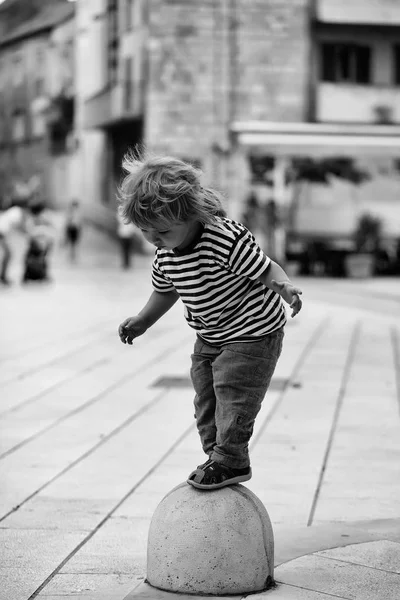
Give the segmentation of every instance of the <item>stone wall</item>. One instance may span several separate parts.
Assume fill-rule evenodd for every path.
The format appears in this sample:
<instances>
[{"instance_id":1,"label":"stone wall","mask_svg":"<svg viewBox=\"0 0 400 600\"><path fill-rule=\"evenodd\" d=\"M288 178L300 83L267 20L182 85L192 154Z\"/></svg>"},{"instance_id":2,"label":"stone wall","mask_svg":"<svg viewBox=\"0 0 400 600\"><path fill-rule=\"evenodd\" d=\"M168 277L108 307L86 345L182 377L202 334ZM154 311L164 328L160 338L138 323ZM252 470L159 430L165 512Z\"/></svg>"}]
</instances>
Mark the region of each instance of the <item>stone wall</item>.
<instances>
[{"instance_id":1,"label":"stone wall","mask_svg":"<svg viewBox=\"0 0 400 600\"><path fill-rule=\"evenodd\" d=\"M222 180L223 165L230 150L229 126L234 120L302 121L307 119L309 67L309 0L188 0L148 0L148 74L146 111L145 142L149 147L162 152L169 152L200 161L204 167L213 169L215 178Z\"/></svg>"},{"instance_id":2,"label":"stone wall","mask_svg":"<svg viewBox=\"0 0 400 600\"><path fill-rule=\"evenodd\" d=\"M237 12L239 17L237 49L239 69L238 78L239 94L236 118L240 120L257 120L294 122L307 120L308 102L307 92L308 88L310 55L309 8L309 0L252 0L248 2L243 0L237 4L243 8Z\"/></svg>"}]
</instances>

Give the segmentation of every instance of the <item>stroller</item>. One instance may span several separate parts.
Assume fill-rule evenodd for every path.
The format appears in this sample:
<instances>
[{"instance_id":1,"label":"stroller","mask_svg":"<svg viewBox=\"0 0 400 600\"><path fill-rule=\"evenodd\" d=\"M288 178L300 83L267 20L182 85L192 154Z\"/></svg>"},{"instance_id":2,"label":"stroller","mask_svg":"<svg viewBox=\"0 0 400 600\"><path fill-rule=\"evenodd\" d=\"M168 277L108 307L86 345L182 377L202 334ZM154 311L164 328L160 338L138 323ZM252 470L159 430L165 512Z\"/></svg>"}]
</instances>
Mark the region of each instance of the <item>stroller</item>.
<instances>
[{"instance_id":1,"label":"stroller","mask_svg":"<svg viewBox=\"0 0 400 600\"><path fill-rule=\"evenodd\" d=\"M53 242L52 227L50 223L40 215L36 215L31 225L29 234L28 247L25 255L24 264L24 271L22 281L24 283L31 281L49 281L48 268L48 256Z\"/></svg>"},{"instance_id":2,"label":"stroller","mask_svg":"<svg viewBox=\"0 0 400 600\"><path fill-rule=\"evenodd\" d=\"M47 255L51 245L44 240L35 238L31 238L25 257L24 266L23 282L34 281L45 281L49 279L48 274L48 260Z\"/></svg>"}]
</instances>

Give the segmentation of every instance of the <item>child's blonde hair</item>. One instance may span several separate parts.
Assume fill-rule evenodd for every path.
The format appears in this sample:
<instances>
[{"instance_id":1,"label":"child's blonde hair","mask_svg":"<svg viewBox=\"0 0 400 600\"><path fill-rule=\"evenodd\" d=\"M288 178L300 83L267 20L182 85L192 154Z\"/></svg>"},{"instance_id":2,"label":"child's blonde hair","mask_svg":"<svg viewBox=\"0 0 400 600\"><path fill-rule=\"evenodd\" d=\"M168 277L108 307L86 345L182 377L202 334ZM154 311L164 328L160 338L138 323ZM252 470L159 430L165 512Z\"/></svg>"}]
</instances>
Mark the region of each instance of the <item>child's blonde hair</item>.
<instances>
[{"instance_id":1,"label":"child's blonde hair","mask_svg":"<svg viewBox=\"0 0 400 600\"><path fill-rule=\"evenodd\" d=\"M203 224L215 222L216 217L225 215L220 194L214 190L202 187L200 181L201 171L190 164L179 159L168 156L148 156L141 158L130 151L124 158L122 166L127 173L121 184L119 193L120 213L125 220L133 223L141 229L157 226L167 228L173 223L197 220Z\"/></svg>"}]
</instances>

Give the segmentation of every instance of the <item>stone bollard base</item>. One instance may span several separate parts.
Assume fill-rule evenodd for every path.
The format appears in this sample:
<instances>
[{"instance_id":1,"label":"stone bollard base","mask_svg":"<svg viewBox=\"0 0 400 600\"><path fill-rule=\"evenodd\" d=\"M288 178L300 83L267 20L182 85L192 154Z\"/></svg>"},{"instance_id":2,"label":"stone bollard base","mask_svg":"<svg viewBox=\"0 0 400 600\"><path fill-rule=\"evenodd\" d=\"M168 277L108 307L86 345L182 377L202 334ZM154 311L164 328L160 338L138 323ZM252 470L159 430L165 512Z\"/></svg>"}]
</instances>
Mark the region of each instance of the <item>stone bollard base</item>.
<instances>
[{"instance_id":1,"label":"stone bollard base","mask_svg":"<svg viewBox=\"0 0 400 600\"><path fill-rule=\"evenodd\" d=\"M147 582L152 586L161 590L179 593L220 596L232 594L247 594L261 592L273 586L274 544L272 526L266 509L256 495L243 485L236 485L212 491L199 490L183 482L166 495L155 510L150 526L147 553Z\"/></svg>"}]
</instances>

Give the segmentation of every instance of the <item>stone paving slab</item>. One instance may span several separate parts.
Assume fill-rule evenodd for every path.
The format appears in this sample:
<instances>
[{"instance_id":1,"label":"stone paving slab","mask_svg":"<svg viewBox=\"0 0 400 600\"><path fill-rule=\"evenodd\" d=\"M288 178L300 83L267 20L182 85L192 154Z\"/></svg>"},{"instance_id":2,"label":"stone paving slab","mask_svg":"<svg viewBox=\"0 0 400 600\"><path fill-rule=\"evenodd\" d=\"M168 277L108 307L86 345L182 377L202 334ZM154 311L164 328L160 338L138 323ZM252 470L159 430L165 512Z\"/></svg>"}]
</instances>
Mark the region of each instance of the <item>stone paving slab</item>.
<instances>
[{"instance_id":1,"label":"stone paving slab","mask_svg":"<svg viewBox=\"0 0 400 600\"><path fill-rule=\"evenodd\" d=\"M265 594L257 594L250 596L251 600L267 600L268 598L272 600L332 600L332 595L322 593L307 589L303 589L298 587L294 587L279 583L276 588Z\"/></svg>"},{"instance_id":2,"label":"stone paving slab","mask_svg":"<svg viewBox=\"0 0 400 600\"><path fill-rule=\"evenodd\" d=\"M55 565L60 564L70 552L75 549L84 536L84 532L74 531L64 531L62 535L56 530L33 530L29 528L24 530L11 528L9 529L0 529L2 559L0 565L0 578L1 582L0 595L1 600L15 600L19 598L28 599L31 595L47 578L52 572Z\"/></svg>"},{"instance_id":3,"label":"stone paving slab","mask_svg":"<svg viewBox=\"0 0 400 600\"><path fill-rule=\"evenodd\" d=\"M104 323L104 331L99 332L98 326L95 330L80 331L77 335L72 335L69 339L66 334L62 339L56 341L52 340L39 347L33 348L29 351L24 344L24 352L23 356L19 355L13 358L3 361L0 376L0 383L4 386L8 385L10 386L15 385L15 382L23 380L26 386L27 380L38 368L47 367L61 359L71 361L73 367L75 361L80 359L86 348L100 345L100 348L104 354L107 348L106 342L115 337L115 330L111 331L108 323ZM82 370L82 364L78 365Z\"/></svg>"},{"instance_id":4,"label":"stone paving slab","mask_svg":"<svg viewBox=\"0 0 400 600\"><path fill-rule=\"evenodd\" d=\"M384 569L373 566L364 566L362 562L372 549L369 543L365 549L364 544L348 547L345 553L332 550L328 553L318 553L309 555L296 559L277 568L275 573L276 581L299 588L303 588L351 600L395 600L400 597L400 575L390 570L394 553L400 561L400 544L393 544L398 548L394 551L392 547L389 552L385 541L373 542L375 551L381 555L381 567L383 557Z\"/></svg>"},{"instance_id":5,"label":"stone paving slab","mask_svg":"<svg viewBox=\"0 0 400 600\"><path fill-rule=\"evenodd\" d=\"M336 548L319 552L318 555L342 561L365 566L384 571L400 574L400 543L396 543L388 540L380 540L358 545L351 545L340 548Z\"/></svg>"},{"instance_id":6,"label":"stone paving slab","mask_svg":"<svg viewBox=\"0 0 400 600\"><path fill-rule=\"evenodd\" d=\"M80 600L122 600L138 582L138 579L133 572L129 574L123 573L112 573L108 569L106 573L86 574L57 574L41 593L40 597L46 600L60 600L64 598L77 598Z\"/></svg>"},{"instance_id":7,"label":"stone paving slab","mask_svg":"<svg viewBox=\"0 0 400 600\"><path fill-rule=\"evenodd\" d=\"M204 600L205 596L203 595L198 595L176 594L157 589L151 586L146 582L142 582L122 600L132 600L136 599L141 600L171 600L175 599L188 600ZM238 600L242 597L234 594L234 596L223 596L224 600ZM207 596L207 598L215 598L211 596ZM254 597L252 594L250 598ZM220 600L222 597L219 596Z\"/></svg>"},{"instance_id":8,"label":"stone paving slab","mask_svg":"<svg viewBox=\"0 0 400 600\"><path fill-rule=\"evenodd\" d=\"M288 600L326 600L333 597L345 600L397 600L400 596L400 576L398 571L400 562L400 544L384 540L366 543L362 543L310 554L290 561L278 567L275 571L276 587L265 592L248 595L230 596L228 598L251 598L255 600L267 599ZM196 599L204 596L171 593L154 588L144 581L131 590L124 600L148 600L171 600L175 598ZM210 596L216 599L221 596Z\"/></svg>"},{"instance_id":9,"label":"stone paving slab","mask_svg":"<svg viewBox=\"0 0 400 600\"><path fill-rule=\"evenodd\" d=\"M142 353L135 356L135 370L129 379L126 378L127 366L132 359L125 354L114 353L108 360L97 362L98 353L92 352L92 368L83 372L77 369L74 376L57 386L47 387L48 381L44 380L45 388L40 395L32 394L31 382L27 381L24 388L28 397L26 404L15 399L16 405L11 412L2 415L1 428L3 434L0 444L0 456L10 452L14 449L33 437L37 437L55 426L72 422L71 417L76 421L84 419L88 421L88 412L94 412L92 424L101 430L103 435L112 428L112 421L121 422L131 414L135 402L142 400L151 393L155 396L158 390L148 388L148 383L151 376L147 362ZM180 360L179 350L167 352L157 339L148 345L147 350L152 351L160 366L164 365L168 371L171 354L176 360ZM107 393L119 396L119 409L117 412L107 397ZM185 335L176 335L177 341L181 342L187 339ZM3 391L10 400L9 388ZM143 390L143 398L141 399L139 390ZM104 422L108 423L106 427L101 426ZM125 415L121 409L125 405ZM135 393L131 392L134 385Z\"/></svg>"}]
</instances>

